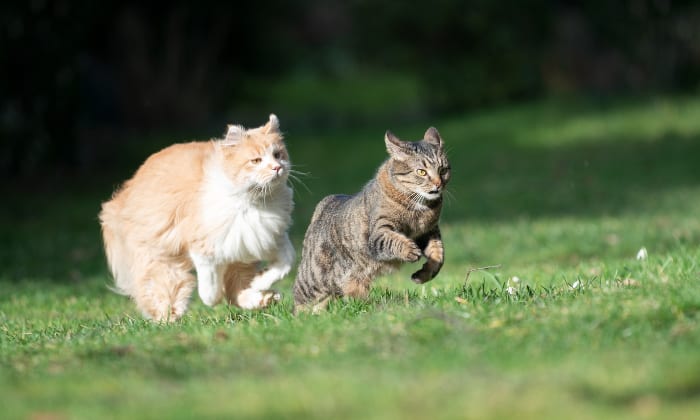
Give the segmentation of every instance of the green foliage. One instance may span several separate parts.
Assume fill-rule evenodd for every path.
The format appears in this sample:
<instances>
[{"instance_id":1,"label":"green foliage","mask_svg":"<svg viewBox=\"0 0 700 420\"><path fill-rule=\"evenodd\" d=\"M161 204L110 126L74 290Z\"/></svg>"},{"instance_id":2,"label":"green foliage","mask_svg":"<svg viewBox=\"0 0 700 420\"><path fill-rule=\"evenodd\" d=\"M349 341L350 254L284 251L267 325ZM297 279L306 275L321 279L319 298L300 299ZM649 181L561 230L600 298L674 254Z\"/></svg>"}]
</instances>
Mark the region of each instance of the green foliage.
<instances>
[{"instance_id":1,"label":"green foliage","mask_svg":"<svg viewBox=\"0 0 700 420\"><path fill-rule=\"evenodd\" d=\"M36 197L15 188L6 195L14 198L2 207L0 258L0 399L4 418L196 418L208 417L331 418L562 418L691 418L700 408L700 333L697 326L700 313L700 218L700 100L684 98L662 99L601 104L542 102L394 128L399 136L416 140L428 125L437 125L449 148L454 174L442 224L447 260L442 273L432 282L418 287L409 281L412 265L378 281L368 301L336 300L323 315L291 315L290 277L280 283L284 301L262 312L248 312L225 306L207 308L195 298L188 316L171 326L144 322L127 299L109 292L96 218L99 201L108 197L114 181L93 180L88 187L48 191ZM293 240L298 247L314 206L324 194L357 191L384 157L383 132L387 127L371 127L321 136L287 133L291 156L310 191L297 184ZM642 246L648 250L648 260L634 258Z\"/></svg>"},{"instance_id":2,"label":"green foliage","mask_svg":"<svg viewBox=\"0 0 700 420\"><path fill-rule=\"evenodd\" d=\"M426 112L420 97L421 89L417 79L409 74L378 71L365 71L342 77L331 77L310 72L301 72L279 80L252 80L237 90L247 99L235 106L232 115L260 115L260 109L271 109L296 125L311 130L352 126L359 122L365 125L369 122L378 123L383 121L407 119ZM313 92L324 92L320 96Z\"/></svg>"},{"instance_id":3,"label":"green foliage","mask_svg":"<svg viewBox=\"0 0 700 420\"><path fill-rule=\"evenodd\" d=\"M4 65L0 69L0 172L3 176L24 177L68 168L84 170L102 167L110 158L109 148L125 134L143 130L188 129L240 117L275 110L301 119L307 126L355 126L358 120L394 118L410 119L429 113L435 115L557 95L614 95L623 93L697 91L700 69L697 48L700 42L700 3L692 1L589 1L585 2L530 0L437 0L410 3L357 0L341 2L270 0L263 2L236 2L171 0L168 8L145 2L104 0L94 4L63 2L58 6L48 1L1 2L0 21L4 30L0 43Z\"/></svg>"}]
</instances>

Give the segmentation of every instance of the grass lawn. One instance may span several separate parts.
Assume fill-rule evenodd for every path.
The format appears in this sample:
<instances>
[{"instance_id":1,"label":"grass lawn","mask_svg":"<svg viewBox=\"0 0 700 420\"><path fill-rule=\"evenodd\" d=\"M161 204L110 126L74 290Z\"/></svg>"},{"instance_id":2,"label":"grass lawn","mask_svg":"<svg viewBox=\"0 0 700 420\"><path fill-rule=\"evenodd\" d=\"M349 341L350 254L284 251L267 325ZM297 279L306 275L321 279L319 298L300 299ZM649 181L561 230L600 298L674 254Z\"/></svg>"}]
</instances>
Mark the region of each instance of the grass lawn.
<instances>
[{"instance_id":1,"label":"grass lawn","mask_svg":"<svg viewBox=\"0 0 700 420\"><path fill-rule=\"evenodd\" d=\"M697 418L700 400L700 100L692 98L660 98L629 102L595 103L538 102L395 127L373 126L350 131L306 134L289 131L286 138L297 169L309 173L297 187L293 237L299 255L302 237L316 203L326 194L356 192L384 158L383 132L388 127L404 139L418 139L429 125L438 126L448 147L454 174L441 224L447 261L439 277L424 286L415 286L408 278L415 265L377 281L369 301L335 301L323 315L291 316L291 276L277 284L285 296L281 304L257 313L224 306L208 309L196 297L187 316L177 324L161 325L143 321L130 301L107 290L110 279L103 258L96 215L101 201L110 196L113 186L136 169L136 163L117 174L102 174L30 193L9 187L0 216L0 417L37 419L100 418L536 418ZM649 252L646 260L634 258L643 246ZM470 267L498 266L466 274Z\"/></svg>"}]
</instances>

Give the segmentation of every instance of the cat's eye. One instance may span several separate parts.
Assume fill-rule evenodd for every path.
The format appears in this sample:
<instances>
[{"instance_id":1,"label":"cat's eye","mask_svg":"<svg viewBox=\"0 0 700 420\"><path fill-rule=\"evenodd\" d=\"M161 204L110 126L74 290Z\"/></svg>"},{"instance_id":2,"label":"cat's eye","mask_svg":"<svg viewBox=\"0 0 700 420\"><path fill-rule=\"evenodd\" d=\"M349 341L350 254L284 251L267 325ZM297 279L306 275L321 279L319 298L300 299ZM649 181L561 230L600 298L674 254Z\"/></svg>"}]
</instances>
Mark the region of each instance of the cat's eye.
<instances>
[{"instance_id":1,"label":"cat's eye","mask_svg":"<svg viewBox=\"0 0 700 420\"><path fill-rule=\"evenodd\" d=\"M273 157L276 159L280 159L281 155L281 152L280 151L276 151L273 153Z\"/></svg>"},{"instance_id":2,"label":"cat's eye","mask_svg":"<svg viewBox=\"0 0 700 420\"><path fill-rule=\"evenodd\" d=\"M261 163L262 159L260 158L254 158L253 160L252 158L250 162L257 165L257 164Z\"/></svg>"},{"instance_id":3,"label":"cat's eye","mask_svg":"<svg viewBox=\"0 0 700 420\"><path fill-rule=\"evenodd\" d=\"M427 174L427 172L423 169L417 169L416 171L417 175L422 176L426 176Z\"/></svg>"},{"instance_id":4,"label":"cat's eye","mask_svg":"<svg viewBox=\"0 0 700 420\"><path fill-rule=\"evenodd\" d=\"M448 167L442 167L444 168L440 168L439 173L440 175L444 175L448 172L450 168Z\"/></svg>"}]
</instances>

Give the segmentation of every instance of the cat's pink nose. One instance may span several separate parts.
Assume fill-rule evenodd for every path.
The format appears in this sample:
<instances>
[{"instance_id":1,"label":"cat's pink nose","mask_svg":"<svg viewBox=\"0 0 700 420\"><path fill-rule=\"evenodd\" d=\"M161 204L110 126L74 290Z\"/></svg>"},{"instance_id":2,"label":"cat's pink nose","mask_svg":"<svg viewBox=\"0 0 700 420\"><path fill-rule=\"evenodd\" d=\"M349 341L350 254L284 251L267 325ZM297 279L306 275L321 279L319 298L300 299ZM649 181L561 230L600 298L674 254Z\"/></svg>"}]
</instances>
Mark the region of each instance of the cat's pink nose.
<instances>
[{"instance_id":1,"label":"cat's pink nose","mask_svg":"<svg viewBox=\"0 0 700 420\"><path fill-rule=\"evenodd\" d=\"M275 171L277 175L279 175L282 169L282 166L280 165L276 165L272 167L273 171Z\"/></svg>"}]
</instances>

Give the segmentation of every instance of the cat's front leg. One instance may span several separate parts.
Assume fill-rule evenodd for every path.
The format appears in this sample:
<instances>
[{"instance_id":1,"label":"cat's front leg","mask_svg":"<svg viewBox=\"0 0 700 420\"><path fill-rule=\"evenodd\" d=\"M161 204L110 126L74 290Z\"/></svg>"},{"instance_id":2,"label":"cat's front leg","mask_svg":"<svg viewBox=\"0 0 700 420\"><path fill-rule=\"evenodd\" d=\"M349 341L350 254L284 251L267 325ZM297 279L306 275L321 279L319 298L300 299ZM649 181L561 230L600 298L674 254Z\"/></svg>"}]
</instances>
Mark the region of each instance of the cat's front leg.
<instances>
[{"instance_id":1,"label":"cat's front leg","mask_svg":"<svg viewBox=\"0 0 700 420\"><path fill-rule=\"evenodd\" d=\"M213 306L220 302L223 295L223 279L226 266L221 264L217 265L213 259L191 252L190 256L197 272L198 290L199 295L204 304L208 306Z\"/></svg>"},{"instance_id":2,"label":"cat's front leg","mask_svg":"<svg viewBox=\"0 0 700 420\"><path fill-rule=\"evenodd\" d=\"M278 244L276 255L265 270L257 274L251 281L250 286L239 293L237 299L238 306L245 309L255 309L265 307L273 301L278 301L282 298L278 293L270 289L273 283L281 279L289 273L295 258L295 251L287 234L285 234Z\"/></svg>"},{"instance_id":3,"label":"cat's front leg","mask_svg":"<svg viewBox=\"0 0 700 420\"><path fill-rule=\"evenodd\" d=\"M423 252L427 259L426 263L422 267L419 271L415 272L411 277L414 282L421 284L431 280L438 274L444 262L444 249L439 230L437 228L428 238Z\"/></svg>"},{"instance_id":4,"label":"cat's front leg","mask_svg":"<svg viewBox=\"0 0 700 420\"><path fill-rule=\"evenodd\" d=\"M374 231L370 236L369 241L369 250L371 255L376 259L380 261L400 260L406 262L415 262L421 257L422 253L419 247L414 241L402 234L390 229L389 227L383 226Z\"/></svg>"}]
</instances>

